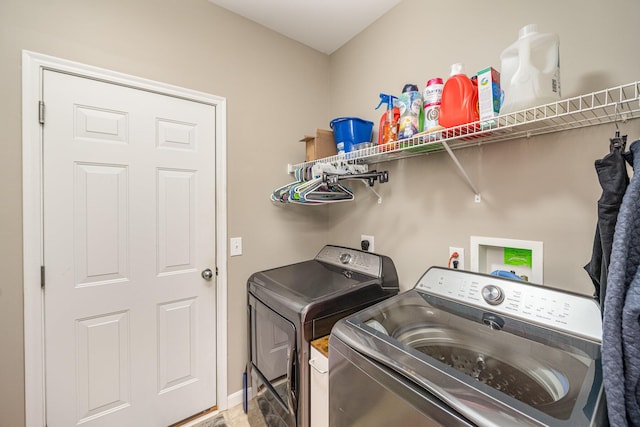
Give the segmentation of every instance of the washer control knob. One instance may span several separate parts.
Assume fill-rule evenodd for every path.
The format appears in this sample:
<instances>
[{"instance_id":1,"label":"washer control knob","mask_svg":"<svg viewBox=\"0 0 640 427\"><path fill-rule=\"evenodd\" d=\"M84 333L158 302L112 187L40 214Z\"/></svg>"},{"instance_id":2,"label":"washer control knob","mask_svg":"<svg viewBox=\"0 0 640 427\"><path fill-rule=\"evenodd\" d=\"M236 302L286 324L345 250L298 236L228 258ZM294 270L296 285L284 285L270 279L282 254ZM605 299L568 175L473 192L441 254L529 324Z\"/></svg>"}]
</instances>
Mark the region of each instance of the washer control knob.
<instances>
[{"instance_id":1,"label":"washer control knob","mask_svg":"<svg viewBox=\"0 0 640 427\"><path fill-rule=\"evenodd\" d=\"M339 257L340 262L343 264L348 264L352 259L352 258L351 254L347 253L342 253Z\"/></svg>"},{"instance_id":2,"label":"washer control knob","mask_svg":"<svg viewBox=\"0 0 640 427\"><path fill-rule=\"evenodd\" d=\"M493 285L486 285L482 290L482 295L485 301L489 304L493 305L497 305L503 302L504 298L504 294L501 288L497 286Z\"/></svg>"}]
</instances>

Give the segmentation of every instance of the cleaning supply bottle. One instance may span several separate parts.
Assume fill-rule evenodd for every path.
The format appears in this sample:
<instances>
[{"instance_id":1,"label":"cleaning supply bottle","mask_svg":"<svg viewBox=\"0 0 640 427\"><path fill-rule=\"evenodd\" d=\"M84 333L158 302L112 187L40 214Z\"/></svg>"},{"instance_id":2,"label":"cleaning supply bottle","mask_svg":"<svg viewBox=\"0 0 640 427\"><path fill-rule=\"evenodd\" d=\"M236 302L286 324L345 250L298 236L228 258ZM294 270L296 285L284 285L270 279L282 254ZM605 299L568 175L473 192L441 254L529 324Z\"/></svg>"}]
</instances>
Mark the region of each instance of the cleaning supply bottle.
<instances>
[{"instance_id":1,"label":"cleaning supply bottle","mask_svg":"<svg viewBox=\"0 0 640 427\"><path fill-rule=\"evenodd\" d=\"M395 145L390 143L397 141L398 123L400 116L399 108L394 107L394 101L398 98L389 94L380 93L380 102L376 108L376 109L380 108L383 104L386 104L387 108L386 112L381 116L380 120L378 138L378 145L382 145L381 149L384 151L388 151L397 148Z\"/></svg>"},{"instance_id":2,"label":"cleaning supply bottle","mask_svg":"<svg viewBox=\"0 0 640 427\"><path fill-rule=\"evenodd\" d=\"M443 87L443 80L440 78L433 78L428 81L423 92L423 103L424 119L423 130L428 130L439 125L439 118L442 95Z\"/></svg>"},{"instance_id":3,"label":"cleaning supply bottle","mask_svg":"<svg viewBox=\"0 0 640 427\"><path fill-rule=\"evenodd\" d=\"M398 106L400 110L400 117L398 133L398 139L405 139L413 137L416 134L420 132L420 119L423 107L422 96L419 91L417 85L413 84L406 84L403 89L402 93L398 99Z\"/></svg>"},{"instance_id":4,"label":"cleaning supply bottle","mask_svg":"<svg viewBox=\"0 0 640 427\"><path fill-rule=\"evenodd\" d=\"M501 55L501 86L504 92L504 101L500 114L508 113L556 101L561 98L560 85L559 38L556 34L544 33L538 33L536 24L530 24L520 29L518 40L504 50Z\"/></svg>"},{"instance_id":5,"label":"cleaning supply bottle","mask_svg":"<svg viewBox=\"0 0 640 427\"><path fill-rule=\"evenodd\" d=\"M475 84L464 72L464 66L461 62L451 65L451 73L443 88L439 120L440 125L447 128L462 125L468 123L479 121L477 81Z\"/></svg>"}]
</instances>

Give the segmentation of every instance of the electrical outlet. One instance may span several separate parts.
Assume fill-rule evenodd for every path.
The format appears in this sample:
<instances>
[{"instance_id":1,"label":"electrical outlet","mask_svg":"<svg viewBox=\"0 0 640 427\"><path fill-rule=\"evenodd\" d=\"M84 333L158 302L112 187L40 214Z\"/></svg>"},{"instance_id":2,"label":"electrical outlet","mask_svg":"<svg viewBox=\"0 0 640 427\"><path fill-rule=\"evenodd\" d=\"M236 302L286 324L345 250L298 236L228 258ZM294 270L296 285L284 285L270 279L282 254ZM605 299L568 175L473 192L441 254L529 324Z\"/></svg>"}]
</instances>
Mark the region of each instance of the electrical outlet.
<instances>
[{"instance_id":1,"label":"electrical outlet","mask_svg":"<svg viewBox=\"0 0 640 427\"><path fill-rule=\"evenodd\" d=\"M457 268L463 270L461 269L465 269L464 258L464 248L456 247L449 247L449 259L454 252L458 252L458 257L454 259L451 259L450 264L450 265L453 269L453 261L456 260L458 261L458 265Z\"/></svg>"},{"instance_id":2,"label":"electrical outlet","mask_svg":"<svg viewBox=\"0 0 640 427\"><path fill-rule=\"evenodd\" d=\"M367 241L369 242L369 246L367 250L369 252L375 252L374 245L374 236L372 235L361 235L361 239L360 240L361 244L360 248L362 249L362 242L366 240Z\"/></svg>"},{"instance_id":3,"label":"electrical outlet","mask_svg":"<svg viewBox=\"0 0 640 427\"><path fill-rule=\"evenodd\" d=\"M240 237L233 237L235 238L230 238L230 256L237 256L242 255L242 238Z\"/></svg>"}]
</instances>

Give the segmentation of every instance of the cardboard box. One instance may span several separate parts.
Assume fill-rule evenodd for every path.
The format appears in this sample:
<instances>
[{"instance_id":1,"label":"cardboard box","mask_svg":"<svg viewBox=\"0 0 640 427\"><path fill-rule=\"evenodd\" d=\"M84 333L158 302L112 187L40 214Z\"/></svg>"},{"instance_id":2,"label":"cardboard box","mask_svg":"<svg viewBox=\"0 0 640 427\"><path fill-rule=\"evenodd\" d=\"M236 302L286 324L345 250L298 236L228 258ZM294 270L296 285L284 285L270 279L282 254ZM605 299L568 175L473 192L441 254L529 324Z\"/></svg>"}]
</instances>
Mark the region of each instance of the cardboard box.
<instances>
[{"instance_id":1,"label":"cardboard box","mask_svg":"<svg viewBox=\"0 0 640 427\"><path fill-rule=\"evenodd\" d=\"M316 129L316 136L311 136L305 135L300 141L306 143L306 154L305 161L310 161L332 156L337 154L337 150L332 130Z\"/></svg>"},{"instance_id":2,"label":"cardboard box","mask_svg":"<svg viewBox=\"0 0 640 427\"><path fill-rule=\"evenodd\" d=\"M491 67L488 67L478 72L478 98L480 122L488 121L499 115L501 100L500 77L500 73Z\"/></svg>"}]
</instances>

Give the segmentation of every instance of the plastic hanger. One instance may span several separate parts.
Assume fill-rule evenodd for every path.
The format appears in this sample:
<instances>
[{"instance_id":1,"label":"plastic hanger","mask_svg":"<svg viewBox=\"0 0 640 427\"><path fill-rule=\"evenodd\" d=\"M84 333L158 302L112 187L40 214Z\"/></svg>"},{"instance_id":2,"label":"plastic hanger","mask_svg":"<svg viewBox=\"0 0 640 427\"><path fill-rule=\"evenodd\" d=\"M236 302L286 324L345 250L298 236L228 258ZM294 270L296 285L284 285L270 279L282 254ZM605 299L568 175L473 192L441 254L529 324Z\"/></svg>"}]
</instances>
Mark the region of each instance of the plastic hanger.
<instances>
[{"instance_id":1,"label":"plastic hanger","mask_svg":"<svg viewBox=\"0 0 640 427\"><path fill-rule=\"evenodd\" d=\"M612 152L616 150L624 152L626 149L627 135L620 136L620 134L619 130L616 130L614 138L610 138L610 152ZM617 124L616 122L616 126L617 128Z\"/></svg>"},{"instance_id":2,"label":"plastic hanger","mask_svg":"<svg viewBox=\"0 0 640 427\"><path fill-rule=\"evenodd\" d=\"M290 196L289 201L295 203L315 203L319 202L330 203L332 202L354 200L354 196L352 191L341 185L334 186L330 186L323 182L321 178L316 178L312 180L293 187L290 191Z\"/></svg>"},{"instance_id":3,"label":"plastic hanger","mask_svg":"<svg viewBox=\"0 0 640 427\"><path fill-rule=\"evenodd\" d=\"M617 150L624 152L626 149L627 135L620 136L620 133L618 125L618 103L615 106L615 114L614 121L616 129L614 138L610 138L610 152Z\"/></svg>"},{"instance_id":4,"label":"plastic hanger","mask_svg":"<svg viewBox=\"0 0 640 427\"><path fill-rule=\"evenodd\" d=\"M368 172L367 164L351 164L343 162L330 163L319 163L294 170L296 181L278 188L271 193L270 198L273 202L315 205L341 202L355 200L355 195L351 189L339 183L340 180L360 180L378 196L378 203L382 202L381 197L373 188L374 183L377 179L381 184L388 181L388 171L379 172L375 171Z\"/></svg>"},{"instance_id":5,"label":"plastic hanger","mask_svg":"<svg viewBox=\"0 0 640 427\"><path fill-rule=\"evenodd\" d=\"M330 187L323 183L323 184L316 186L308 191L304 194L304 200L309 203L320 202L327 204L328 203L336 203L354 200L355 197L352 191L346 187L341 185Z\"/></svg>"}]
</instances>

